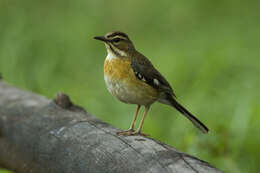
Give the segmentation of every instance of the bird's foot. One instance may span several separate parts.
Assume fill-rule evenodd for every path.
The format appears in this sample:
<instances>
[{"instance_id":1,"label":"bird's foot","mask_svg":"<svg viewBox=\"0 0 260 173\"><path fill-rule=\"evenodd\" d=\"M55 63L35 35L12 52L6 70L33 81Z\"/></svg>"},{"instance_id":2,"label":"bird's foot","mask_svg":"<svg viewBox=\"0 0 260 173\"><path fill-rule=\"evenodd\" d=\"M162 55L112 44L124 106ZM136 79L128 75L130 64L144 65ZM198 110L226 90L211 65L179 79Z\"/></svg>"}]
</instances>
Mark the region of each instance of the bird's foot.
<instances>
[{"instance_id":1,"label":"bird's foot","mask_svg":"<svg viewBox=\"0 0 260 173\"><path fill-rule=\"evenodd\" d=\"M130 136L133 132L134 134L134 129L129 129L127 130L115 132L118 134L116 135L121 135Z\"/></svg>"},{"instance_id":2,"label":"bird's foot","mask_svg":"<svg viewBox=\"0 0 260 173\"><path fill-rule=\"evenodd\" d=\"M117 132L118 135L131 136L137 135L144 136L150 136L147 134L142 133L139 131L135 131L132 129L128 129L130 130L121 131Z\"/></svg>"},{"instance_id":3,"label":"bird's foot","mask_svg":"<svg viewBox=\"0 0 260 173\"><path fill-rule=\"evenodd\" d=\"M149 134L145 134L140 132L141 131L136 131L131 135L137 135L146 137L150 135Z\"/></svg>"}]
</instances>

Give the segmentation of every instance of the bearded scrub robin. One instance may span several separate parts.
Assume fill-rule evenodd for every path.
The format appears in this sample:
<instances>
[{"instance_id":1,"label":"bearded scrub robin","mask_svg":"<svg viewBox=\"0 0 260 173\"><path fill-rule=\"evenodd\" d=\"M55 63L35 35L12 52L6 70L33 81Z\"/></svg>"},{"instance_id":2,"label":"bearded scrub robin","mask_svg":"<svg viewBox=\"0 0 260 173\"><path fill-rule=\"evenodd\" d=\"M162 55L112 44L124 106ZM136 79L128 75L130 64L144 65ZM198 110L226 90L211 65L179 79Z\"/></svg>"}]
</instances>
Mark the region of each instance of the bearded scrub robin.
<instances>
[{"instance_id":1,"label":"bearded scrub robin","mask_svg":"<svg viewBox=\"0 0 260 173\"><path fill-rule=\"evenodd\" d=\"M161 103L169 105L175 108L187 118L199 129L204 133L208 133L208 128L178 102L172 88L168 82L152 64L147 58L136 50L132 42L126 34L122 32L110 32L103 36L98 36L93 38L104 42L108 54L105 60L104 67L104 77L107 88L111 94L121 101L128 104L137 104L137 109L129 129L125 131L116 132L117 134L126 135L144 135L141 131L146 116L152 103L157 101ZM134 127L137 116L141 106L146 107L138 129L134 132Z\"/></svg>"}]
</instances>

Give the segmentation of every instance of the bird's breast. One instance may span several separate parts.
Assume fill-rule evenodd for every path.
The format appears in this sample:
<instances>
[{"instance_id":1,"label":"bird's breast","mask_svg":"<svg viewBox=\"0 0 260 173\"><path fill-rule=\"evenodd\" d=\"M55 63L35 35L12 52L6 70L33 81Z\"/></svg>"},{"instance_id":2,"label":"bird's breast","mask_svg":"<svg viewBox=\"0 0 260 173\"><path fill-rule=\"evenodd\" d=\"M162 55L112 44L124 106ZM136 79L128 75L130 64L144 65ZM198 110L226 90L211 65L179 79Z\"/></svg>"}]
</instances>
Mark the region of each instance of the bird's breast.
<instances>
[{"instance_id":1,"label":"bird's breast","mask_svg":"<svg viewBox=\"0 0 260 173\"><path fill-rule=\"evenodd\" d=\"M121 101L125 102L126 103L144 105L148 105L152 103L158 99L159 94L157 90L142 81L138 79L137 79L131 66L131 59L129 58L114 58L112 59L106 58L104 65L104 74L105 82L110 93Z\"/></svg>"}]
</instances>

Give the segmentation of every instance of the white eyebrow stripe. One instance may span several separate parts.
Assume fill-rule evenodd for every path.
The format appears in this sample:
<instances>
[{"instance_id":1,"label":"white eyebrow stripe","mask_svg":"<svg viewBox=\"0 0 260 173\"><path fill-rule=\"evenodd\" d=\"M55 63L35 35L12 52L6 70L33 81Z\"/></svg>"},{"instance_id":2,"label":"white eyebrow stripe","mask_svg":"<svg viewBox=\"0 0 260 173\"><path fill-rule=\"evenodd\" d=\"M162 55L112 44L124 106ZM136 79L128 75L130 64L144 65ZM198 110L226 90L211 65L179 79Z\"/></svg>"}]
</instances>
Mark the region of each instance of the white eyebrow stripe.
<instances>
[{"instance_id":1,"label":"white eyebrow stripe","mask_svg":"<svg viewBox=\"0 0 260 173\"><path fill-rule=\"evenodd\" d=\"M112 40L116 38L119 38L123 40L127 40L128 39L124 37L119 35L116 35L116 36L112 38Z\"/></svg>"}]
</instances>

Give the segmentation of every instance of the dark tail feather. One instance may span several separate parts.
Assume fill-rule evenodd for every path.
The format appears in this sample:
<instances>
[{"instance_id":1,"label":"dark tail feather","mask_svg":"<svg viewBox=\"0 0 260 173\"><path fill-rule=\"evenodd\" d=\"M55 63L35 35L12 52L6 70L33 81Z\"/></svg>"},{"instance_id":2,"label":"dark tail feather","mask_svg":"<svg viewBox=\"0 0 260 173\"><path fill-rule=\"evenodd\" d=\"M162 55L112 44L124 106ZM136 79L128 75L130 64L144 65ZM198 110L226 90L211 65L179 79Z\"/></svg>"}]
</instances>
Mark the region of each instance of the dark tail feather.
<instances>
[{"instance_id":1,"label":"dark tail feather","mask_svg":"<svg viewBox=\"0 0 260 173\"><path fill-rule=\"evenodd\" d=\"M187 118L198 128L204 133L208 133L208 131L209 131L207 127L193 115L185 108L174 99L171 97L170 99L166 99L170 102L171 106L173 106L175 108Z\"/></svg>"}]
</instances>

